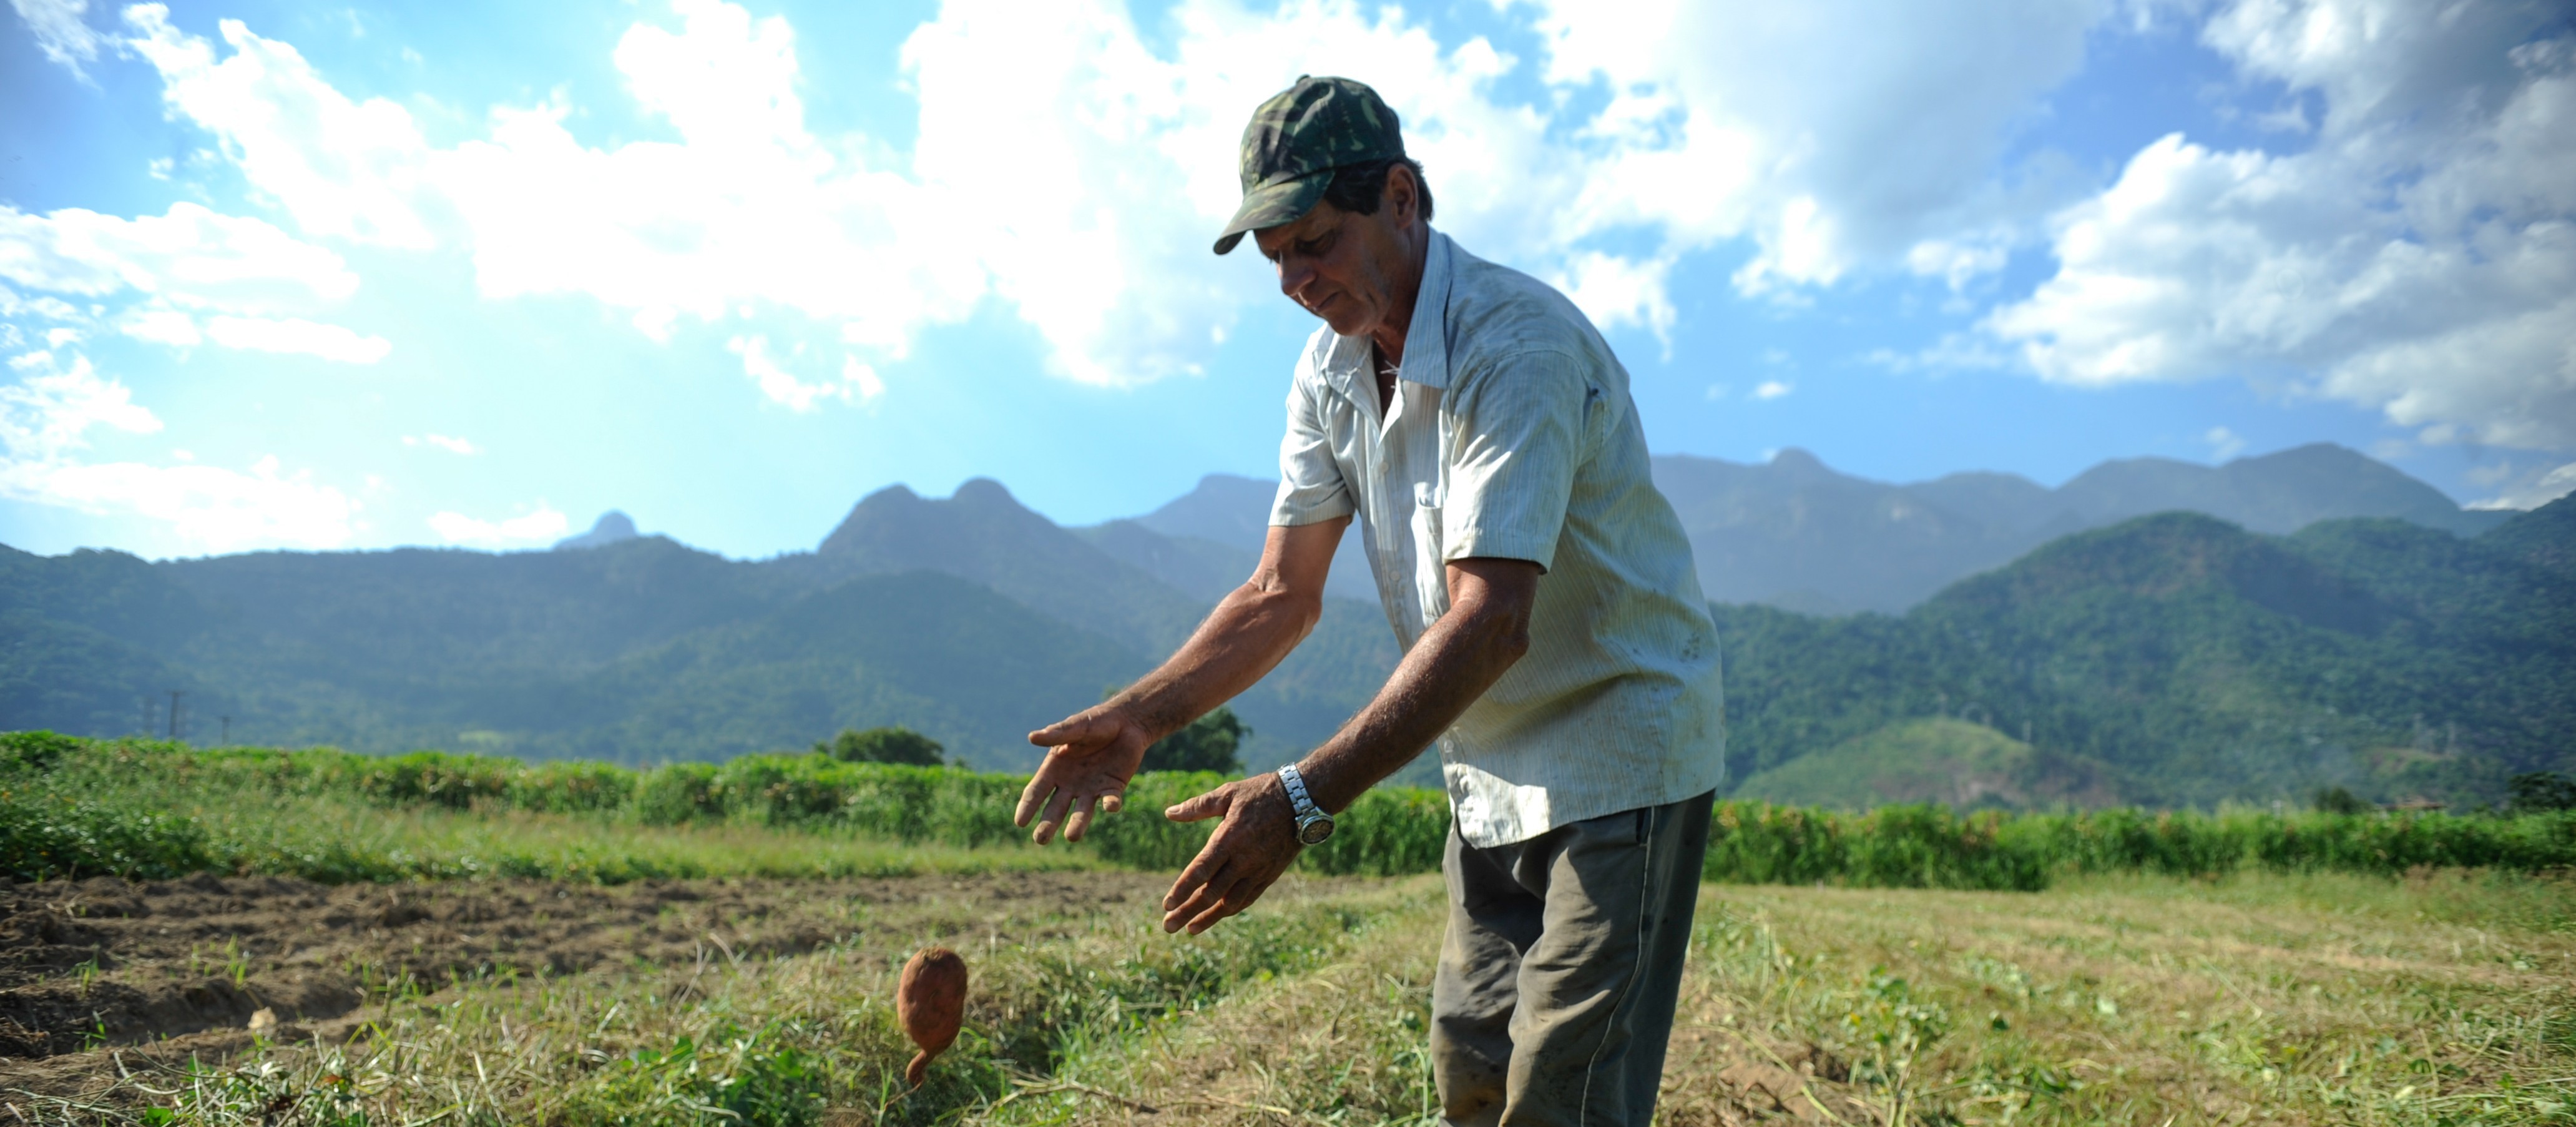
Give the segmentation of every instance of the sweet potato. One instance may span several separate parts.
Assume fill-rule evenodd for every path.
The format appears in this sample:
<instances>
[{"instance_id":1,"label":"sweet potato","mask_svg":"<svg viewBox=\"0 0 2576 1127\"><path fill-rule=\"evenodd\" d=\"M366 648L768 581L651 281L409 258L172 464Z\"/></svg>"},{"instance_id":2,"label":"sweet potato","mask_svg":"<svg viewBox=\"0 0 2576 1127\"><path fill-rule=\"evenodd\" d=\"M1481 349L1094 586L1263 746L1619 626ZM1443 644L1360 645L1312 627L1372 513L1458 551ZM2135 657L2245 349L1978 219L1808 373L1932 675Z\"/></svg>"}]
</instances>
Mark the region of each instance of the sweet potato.
<instances>
[{"instance_id":1,"label":"sweet potato","mask_svg":"<svg viewBox=\"0 0 2576 1127\"><path fill-rule=\"evenodd\" d=\"M916 953L905 965L899 981L896 1003L898 1016L908 1036L921 1050L906 1067L907 1082L916 1087L923 1083L930 1062L953 1043L960 1029L969 973L963 959L951 949L934 946Z\"/></svg>"}]
</instances>

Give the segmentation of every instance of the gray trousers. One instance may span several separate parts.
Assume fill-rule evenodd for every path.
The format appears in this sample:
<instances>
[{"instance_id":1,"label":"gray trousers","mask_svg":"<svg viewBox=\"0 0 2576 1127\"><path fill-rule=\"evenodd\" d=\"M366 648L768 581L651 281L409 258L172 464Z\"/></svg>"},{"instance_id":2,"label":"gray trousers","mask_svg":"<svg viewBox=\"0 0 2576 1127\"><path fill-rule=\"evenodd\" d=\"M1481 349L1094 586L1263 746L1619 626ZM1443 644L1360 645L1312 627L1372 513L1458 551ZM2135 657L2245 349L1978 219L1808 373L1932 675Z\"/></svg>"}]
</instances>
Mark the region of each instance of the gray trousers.
<instances>
[{"instance_id":1,"label":"gray trousers","mask_svg":"<svg viewBox=\"0 0 2576 1127\"><path fill-rule=\"evenodd\" d=\"M1489 848L1468 846L1453 828L1443 862L1451 909L1433 987L1431 1041L1433 1069L1445 1123L1478 1127L1645 1127L1651 1120L1675 1009L1708 836L1712 795L1563 825L1526 841Z\"/></svg>"}]
</instances>

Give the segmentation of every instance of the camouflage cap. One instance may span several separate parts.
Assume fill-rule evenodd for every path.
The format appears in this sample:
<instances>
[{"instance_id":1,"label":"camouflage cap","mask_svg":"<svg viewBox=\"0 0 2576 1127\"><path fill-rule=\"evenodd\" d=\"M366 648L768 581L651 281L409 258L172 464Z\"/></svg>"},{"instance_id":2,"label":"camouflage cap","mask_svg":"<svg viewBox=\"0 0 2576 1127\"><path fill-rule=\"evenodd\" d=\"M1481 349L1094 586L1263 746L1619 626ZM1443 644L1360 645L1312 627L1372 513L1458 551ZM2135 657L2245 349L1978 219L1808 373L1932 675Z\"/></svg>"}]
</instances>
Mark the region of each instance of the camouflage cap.
<instances>
[{"instance_id":1,"label":"camouflage cap","mask_svg":"<svg viewBox=\"0 0 2576 1127\"><path fill-rule=\"evenodd\" d=\"M1258 106L1242 136L1240 176L1244 194L1239 209L1214 244L1215 254L1228 254L1247 232L1293 222L1306 214L1321 199L1336 169L1405 156L1397 114L1367 85L1345 78L1301 76L1293 86Z\"/></svg>"}]
</instances>

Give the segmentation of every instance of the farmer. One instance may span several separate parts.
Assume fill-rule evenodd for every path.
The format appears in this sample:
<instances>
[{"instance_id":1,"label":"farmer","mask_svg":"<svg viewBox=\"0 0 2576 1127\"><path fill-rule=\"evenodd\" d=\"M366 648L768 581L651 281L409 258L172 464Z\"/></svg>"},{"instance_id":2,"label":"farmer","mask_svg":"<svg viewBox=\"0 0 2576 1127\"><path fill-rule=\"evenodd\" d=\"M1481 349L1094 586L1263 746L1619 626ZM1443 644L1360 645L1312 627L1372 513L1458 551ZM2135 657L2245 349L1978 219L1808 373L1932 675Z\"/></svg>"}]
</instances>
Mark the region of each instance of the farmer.
<instances>
[{"instance_id":1,"label":"farmer","mask_svg":"<svg viewBox=\"0 0 2576 1127\"><path fill-rule=\"evenodd\" d=\"M1016 809L1038 841L1083 835L1097 807L1114 813L1148 746L1244 690L1277 665L1317 623L1335 546L1354 520L1405 657L1371 704L1293 766L1227 784L1165 810L1171 820L1224 819L1164 899L1164 929L1198 933L1251 905L1364 791L1437 742L1454 819L1443 862L1450 909L1432 995L1434 1072L1446 1119L1461 1124L1647 1124L1658 1088L1723 754L1718 643L1677 516L1655 488L1627 374L1581 311L1546 283L1478 258L1429 226L1434 204L1420 165L1406 156L1395 113L1368 86L1343 78L1304 78L1255 110L1241 144L1242 203L1214 246L1223 255L1250 233L1290 299L1320 319L1289 385L1279 488L1260 565L1161 667L1108 701L1030 736L1050 750Z\"/></svg>"}]
</instances>

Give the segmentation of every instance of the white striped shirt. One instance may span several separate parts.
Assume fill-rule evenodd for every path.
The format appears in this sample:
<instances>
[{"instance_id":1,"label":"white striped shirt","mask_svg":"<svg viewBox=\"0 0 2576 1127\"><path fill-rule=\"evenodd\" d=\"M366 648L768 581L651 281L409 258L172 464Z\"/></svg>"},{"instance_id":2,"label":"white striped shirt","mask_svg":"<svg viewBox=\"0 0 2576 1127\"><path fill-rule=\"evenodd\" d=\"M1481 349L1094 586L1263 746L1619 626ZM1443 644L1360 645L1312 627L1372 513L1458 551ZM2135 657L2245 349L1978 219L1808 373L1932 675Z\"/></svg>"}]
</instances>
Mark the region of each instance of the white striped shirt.
<instances>
[{"instance_id":1,"label":"white striped shirt","mask_svg":"<svg viewBox=\"0 0 2576 1127\"><path fill-rule=\"evenodd\" d=\"M1556 290L1519 272L1477 259L1434 231L1391 405L1381 419L1369 340L1316 330L1292 380L1272 524L1295 526L1353 514L1388 617L1407 651L1448 607L1445 563L1471 557L1525 559L1542 567L1527 653L1440 738L1444 777L1461 837L1479 847L1517 842L1571 822L1711 792L1725 777L1719 649L1682 527L1650 479L1647 450L1624 369L1586 317Z\"/></svg>"}]
</instances>

